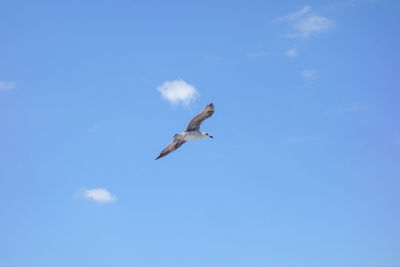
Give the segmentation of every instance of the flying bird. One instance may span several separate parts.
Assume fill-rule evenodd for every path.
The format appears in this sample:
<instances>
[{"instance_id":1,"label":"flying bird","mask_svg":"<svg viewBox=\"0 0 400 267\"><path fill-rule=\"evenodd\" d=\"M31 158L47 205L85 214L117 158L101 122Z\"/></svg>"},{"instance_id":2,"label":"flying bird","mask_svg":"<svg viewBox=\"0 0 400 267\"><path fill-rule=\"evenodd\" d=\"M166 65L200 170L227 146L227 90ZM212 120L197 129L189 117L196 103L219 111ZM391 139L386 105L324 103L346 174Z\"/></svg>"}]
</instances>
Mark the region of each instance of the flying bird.
<instances>
[{"instance_id":1,"label":"flying bird","mask_svg":"<svg viewBox=\"0 0 400 267\"><path fill-rule=\"evenodd\" d=\"M200 126L203 121L212 116L214 112L214 105L211 103L204 108L201 113L196 116L191 120L186 128L183 133L179 134L175 134L173 137L173 142L168 145L160 154L156 159L156 160L163 157L179 148L181 146L188 141L194 141L199 140L205 138L214 138L206 132L200 132Z\"/></svg>"}]
</instances>

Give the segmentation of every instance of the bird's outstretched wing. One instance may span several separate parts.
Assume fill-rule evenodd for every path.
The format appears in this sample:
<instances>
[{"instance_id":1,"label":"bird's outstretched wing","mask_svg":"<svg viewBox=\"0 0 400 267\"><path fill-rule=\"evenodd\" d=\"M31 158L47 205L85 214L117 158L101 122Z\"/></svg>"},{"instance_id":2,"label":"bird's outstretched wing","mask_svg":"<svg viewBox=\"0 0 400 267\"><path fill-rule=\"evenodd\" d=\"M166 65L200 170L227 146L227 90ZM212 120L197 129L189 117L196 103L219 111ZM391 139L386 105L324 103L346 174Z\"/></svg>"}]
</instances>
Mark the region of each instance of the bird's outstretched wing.
<instances>
[{"instance_id":1,"label":"bird's outstretched wing","mask_svg":"<svg viewBox=\"0 0 400 267\"><path fill-rule=\"evenodd\" d=\"M192 131L199 131L201 123L208 118L211 117L214 112L214 105L211 103L204 108L201 113L196 116L191 120L186 129L185 132Z\"/></svg>"},{"instance_id":2,"label":"bird's outstretched wing","mask_svg":"<svg viewBox=\"0 0 400 267\"><path fill-rule=\"evenodd\" d=\"M186 142L185 140L177 138L174 138L174 141L167 146L160 154L156 159L156 160L163 157L179 148L182 145Z\"/></svg>"}]
</instances>

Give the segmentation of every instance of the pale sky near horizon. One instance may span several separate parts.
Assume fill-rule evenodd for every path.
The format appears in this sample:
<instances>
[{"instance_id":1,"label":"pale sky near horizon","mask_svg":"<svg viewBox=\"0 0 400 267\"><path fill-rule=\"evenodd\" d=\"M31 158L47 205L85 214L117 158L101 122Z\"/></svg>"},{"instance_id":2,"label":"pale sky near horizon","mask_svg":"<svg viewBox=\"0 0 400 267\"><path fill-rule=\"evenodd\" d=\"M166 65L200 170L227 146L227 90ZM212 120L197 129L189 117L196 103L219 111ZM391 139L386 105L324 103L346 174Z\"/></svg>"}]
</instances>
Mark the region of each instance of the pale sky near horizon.
<instances>
[{"instance_id":1,"label":"pale sky near horizon","mask_svg":"<svg viewBox=\"0 0 400 267\"><path fill-rule=\"evenodd\" d=\"M278 1L24 1L0 0L0 266L9 267L133 266L210 267L396 267L400 266L400 126L399 122L400 82L400 2L392 0ZM175 134L184 130L191 118L211 102L215 104L215 114L203 124L201 130L210 133L214 138L184 144L180 149L159 160L154 160Z\"/></svg>"}]
</instances>

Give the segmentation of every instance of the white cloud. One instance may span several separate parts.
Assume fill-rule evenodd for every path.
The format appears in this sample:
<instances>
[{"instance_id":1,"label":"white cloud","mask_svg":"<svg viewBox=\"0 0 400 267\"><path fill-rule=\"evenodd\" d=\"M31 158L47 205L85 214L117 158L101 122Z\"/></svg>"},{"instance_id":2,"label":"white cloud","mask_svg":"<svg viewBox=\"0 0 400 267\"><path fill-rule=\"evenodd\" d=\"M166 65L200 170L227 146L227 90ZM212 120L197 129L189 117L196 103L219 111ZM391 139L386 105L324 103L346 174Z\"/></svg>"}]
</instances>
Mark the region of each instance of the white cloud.
<instances>
[{"instance_id":1,"label":"white cloud","mask_svg":"<svg viewBox=\"0 0 400 267\"><path fill-rule=\"evenodd\" d=\"M317 71L314 69L311 69L307 70L303 70L301 73L302 76L306 81L311 82L317 79L318 77Z\"/></svg>"},{"instance_id":2,"label":"white cloud","mask_svg":"<svg viewBox=\"0 0 400 267\"><path fill-rule=\"evenodd\" d=\"M157 88L163 98L167 99L171 103L175 105L180 104L187 106L199 96L199 94L195 87L185 82L185 81L181 79L179 80L171 81L167 81Z\"/></svg>"},{"instance_id":3,"label":"white cloud","mask_svg":"<svg viewBox=\"0 0 400 267\"><path fill-rule=\"evenodd\" d=\"M294 20L302 16L307 13L311 10L311 7L309 6L304 6L303 8L298 11L283 17L282 17L277 20Z\"/></svg>"},{"instance_id":4,"label":"white cloud","mask_svg":"<svg viewBox=\"0 0 400 267\"><path fill-rule=\"evenodd\" d=\"M325 17L320 16L316 14L317 15L312 15L299 21L293 26L297 33L294 34L293 37L307 37L314 33L318 33L325 32L331 29L334 25L333 21L332 21Z\"/></svg>"},{"instance_id":5,"label":"white cloud","mask_svg":"<svg viewBox=\"0 0 400 267\"><path fill-rule=\"evenodd\" d=\"M108 190L101 188L95 188L93 189L81 189L77 194L78 197L82 196L82 197L93 200L94 201L104 203L109 203L114 202L117 198L111 194Z\"/></svg>"},{"instance_id":6,"label":"white cloud","mask_svg":"<svg viewBox=\"0 0 400 267\"><path fill-rule=\"evenodd\" d=\"M16 86L15 82L9 81L8 82L4 81L0 81L0 91L12 90L12 89L16 88Z\"/></svg>"},{"instance_id":7,"label":"white cloud","mask_svg":"<svg viewBox=\"0 0 400 267\"><path fill-rule=\"evenodd\" d=\"M297 48L292 48L294 49L290 49L286 51L285 52L285 56L290 57L288 58L293 58L297 56Z\"/></svg>"},{"instance_id":8,"label":"white cloud","mask_svg":"<svg viewBox=\"0 0 400 267\"><path fill-rule=\"evenodd\" d=\"M278 20L283 21L287 21L292 28L293 28L294 32L290 34L284 35L285 37L296 38L300 37L304 38L316 33L320 33L328 31L334 27L334 22L331 20L316 13L310 13L311 7L309 6L305 6L300 10L287 16L283 17Z\"/></svg>"}]
</instances>

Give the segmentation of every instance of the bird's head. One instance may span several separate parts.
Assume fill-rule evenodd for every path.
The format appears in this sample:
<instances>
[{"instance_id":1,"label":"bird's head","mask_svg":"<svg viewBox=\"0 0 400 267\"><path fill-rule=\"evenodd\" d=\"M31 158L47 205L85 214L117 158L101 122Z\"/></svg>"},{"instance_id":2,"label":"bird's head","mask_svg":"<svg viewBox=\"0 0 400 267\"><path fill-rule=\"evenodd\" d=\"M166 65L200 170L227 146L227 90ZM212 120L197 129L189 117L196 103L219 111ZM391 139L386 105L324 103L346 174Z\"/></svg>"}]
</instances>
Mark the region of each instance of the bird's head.
<instances>
[{"instance_id":1,"label":"bird's head","mask_svg":"<svg viewBox=\"0 0 400 267\"><path fill-rule=\"evenodd\" d=\"M210 138L213 138L213 136L209 135L210 134L206 132L202 132L203 135Z\"/></svg>"}]
</instances>

